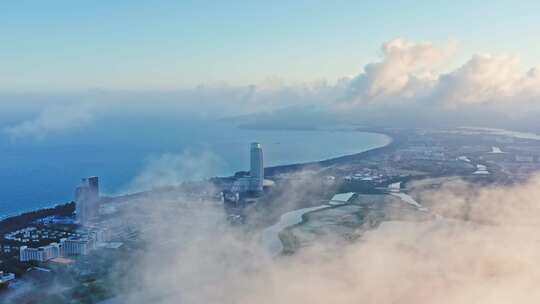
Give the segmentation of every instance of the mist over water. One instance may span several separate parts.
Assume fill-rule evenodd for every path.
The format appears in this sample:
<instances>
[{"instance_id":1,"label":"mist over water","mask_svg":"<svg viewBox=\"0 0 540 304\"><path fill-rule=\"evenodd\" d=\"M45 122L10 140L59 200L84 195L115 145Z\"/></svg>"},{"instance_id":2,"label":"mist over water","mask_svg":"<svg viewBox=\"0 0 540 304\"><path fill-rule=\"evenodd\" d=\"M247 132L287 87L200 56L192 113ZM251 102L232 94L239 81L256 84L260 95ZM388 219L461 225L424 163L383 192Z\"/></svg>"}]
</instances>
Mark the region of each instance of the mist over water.
<instances>
[{"instance_id":1,"label":"mist over water","mask_svg":"<svg viewBox=\"0 0 540 304\"><path fill-rule=\"evenodd\" d=\"M200 118L156 116L145 119L135 116L124 119L114 116L96 121L87 128L58 136L34 139L0 137L0 216L21 212L65 202L72 200L74 187L81 177L96 175L101 177L103 193L114 194L129 190L133 180L145 167L165 157L169 168L171 159L182 156L199 157L206 155L212 159L206 169L179 167L176 182L180 182L186 176L192 177L195 170L200 173L197 178L203 178L220 175L231 175L238 170L249 170L249 142L258 141L264 145L265 165L270 166L321 160L360 152L386 144L390 139L385 135L346 131L253 130L239 128L233 123Z\"/></svg>"}]
</instances>

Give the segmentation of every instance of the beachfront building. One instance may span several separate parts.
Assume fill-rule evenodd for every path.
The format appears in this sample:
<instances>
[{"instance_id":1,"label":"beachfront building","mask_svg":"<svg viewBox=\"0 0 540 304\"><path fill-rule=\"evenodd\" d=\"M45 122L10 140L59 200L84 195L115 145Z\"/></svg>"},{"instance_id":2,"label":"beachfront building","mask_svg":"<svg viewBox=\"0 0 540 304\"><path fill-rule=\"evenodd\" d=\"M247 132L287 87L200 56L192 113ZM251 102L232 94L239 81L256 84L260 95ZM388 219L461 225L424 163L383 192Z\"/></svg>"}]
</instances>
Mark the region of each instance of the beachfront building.
<instances>
[{"instance_id":1,"label":"beachfront building","mask_svg":"<svg viewBox=\"0 0 540 304\"><path fill-rule=\"evenodd\" d=\"M26 246L21 246L19 251L20 255L20 261L24 262L29 261L34 261L43 262L59 257L61 254L61 244L55 243L48 244L50 245L33 248Z\"/></svg>"},{"instance_id":2,"label":"beachfront building","mask_svg":"<svg viewBox=\"0 0 540 304\"><path fill-rule=\"evenodd\" d=\"M250 155L250 181L248 185L249 191L258 192L262 192L263 188L264 178L264 170L263 153L261 144L255 142L251 144Z\"/></svg>"},{"instance_id":3,"label":"beachfront building","mask_svg":"<svg viewBox=\"0 0 540 304\"><path fill-rule=\"evenodd\" d=\"M93 249L95 249L95 242L92 238L86 237L82 237L80 238L70 238L61 240L62 248L62 256L66 256L85 255L89 253Z\"/></svg>"},{"instance_id":4,"label":"beachfront building","mask_svg":"<svg viewBox=\"0 0 540 304\"><path fill-rule=\"evenodd\" d=\"M64 238L60 240L60 244L55 242L48 245L35 248L25 246L21 246L19 250L19 258L21 262L35 261L40 262L45 262L55 258L80 255L85 255L95 248L95 240L90 237L79 237L77 238Z\"/></svg>"},{"instance_id":5,"label":"beachfront building","mask_svg":"<svg viewBox=\"0 0 540 304\"><path fill-rule=\"evenodd\" d=\"M262 146L260 143L254 142L250 144L250 169L249 174L243 174L236 178L229 189L222 191L222 198L223 202L238 206L238 203L258 197L262 194L264 189L275 185L272 181L264 179L264 166Z\"/></svg>"},{"instance_id":6,"label":"beachfront building","mask_svg":"<svg viewBox=\"0 0 540 304\"><path fill-rule=\"evenodd\" d=\"M96 176L92 176L94 177L83 178L80 184L76 187L75 194L76 211L77 221L79 224L84 226L88 225L91 219L97 216L99 208L99 178Z\"/></svg>"}]
</instances>

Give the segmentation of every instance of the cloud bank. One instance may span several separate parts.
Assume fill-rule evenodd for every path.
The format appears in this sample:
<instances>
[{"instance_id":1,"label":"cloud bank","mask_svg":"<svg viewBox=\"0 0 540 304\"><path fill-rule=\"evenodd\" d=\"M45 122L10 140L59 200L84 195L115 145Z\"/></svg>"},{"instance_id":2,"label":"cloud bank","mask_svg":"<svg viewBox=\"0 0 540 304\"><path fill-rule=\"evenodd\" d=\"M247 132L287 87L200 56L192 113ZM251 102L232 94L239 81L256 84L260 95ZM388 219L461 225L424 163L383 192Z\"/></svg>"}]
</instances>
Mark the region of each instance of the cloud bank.
<instances>
[{"instance_id":1,"label":"cloud bank","mask_svg":"<svg viewBox=\"0 0 540 304\"><path fill-rule=\"evenodd\" d=\"M144 167L141 171L129 184L124 192L143 191L159 188L178 185L186 181L199 181L215 174L216 170L223 166L223 163L219 156L210 152L205 152L195 155L189 151L185 151L180 154L167 153L156 157L149 157Z\"/></svg>"},{"instance_id":2,"label":"cloud bank","mask_svg":"<svg viewBox=\"0 0 540 304\"><path fill-rule=\"evenodd\" d=\"M382 55L382 61L367 64L364 68L364 72L359 74L350 81L344 101L355 105L379 102L383 102L393 97L400 97L405 99L417 97L434 85L437 77L434 72L455 52L456 44L450 44L445 48L438 48L430 43L417 43L401 39L394 39L383 44L381 49Z\"/></svg>"},{"instance_id":3,"label":"cloud bank","mask_svg":"<svg viewBox=\"0 0 540 304\"><path fill-rule=\"evenodd\" d=\"M540 73L538 68L532 68L522 73L518 58L514 56L483 54L476 54L461 66L449 72L438 72L439 68L448 64L456 50L456 44L452 43L443 47L438 47L430 43L409 41L402 39L395 39L383 44L381 61L367 64L362 72L350 81L345 97L341 98L340 105L347 108L371 105L405 104L409 106L420 106L456 110L465 110L471 106L481 106L485 108L511 108L523 110L534 102L538 103L540 95Z\"/></svg>"},{"instance_id":4,"label":"cloud bank","mask_svg":"<svg viewBox=\"0 0 540 304\"><path fill-rule=\"evenodd\" d=\"M487 54L478 54L473 56L470 60L458 69L450 73L446 74L440 75L438 84L434 89L434 98L438 98L442 103L451 107L467 106L472 104L495 105L503 105L507 104L524 107L531 102L537 102L540 95L540 73L538 68L532 68L525 72L520 72L519 60L517 57L505 56L498 56Z\"/></svg>"},{"instance_id":5,"label":"cloud bank","mask_svg":"<svg viewBox=\"0 0 540 304\"><path fill-rule=\"evenodd\" d=\"M467 303L490 304L514 302L521 303L532 303L540 300L540 293L536 287L540 274L537 258L540 250L537 228L540 223L540 210L537 199L540 194L540 177L536 176L526 183L512 186L478 188L464 182L447 183L440 189L417 193L423 203L442 215L443 219L416 222L390 221L363 235L361 239L351 244L335 247L335 242L320 242L288 257L272 259L261 245L257 237L227 224L220 215L219 207L209 202L192 202L186 197L152 202L152 209L144 223L151 249L142 257L135 275L142 284L135 293L119 298L126 303L187 303L192 304L225 303L322 303L350 304L357 303ZM166 208L178 200L184 201L185 209Z\"/></svg>"},{"instance_id":6,"label":"cloud bank","mask_svg":"<svg viewBox=\"0 0 540 304\"><path fill-rule=\"evenodd\" d=\"M312 125L322 122L384 123L396 125L423 123L428 126L441 122L452 125L476 125L525 129L531 129L537 127L536 118L540 113L540 68L523 68L518 57L485 53L473 54L470 59L454 68L455 55L460 47L453 41L440 46L430 42L419 42L398 38L383 43L380 50L380 60L366 64L362 70L352 77L345 77L336 81L321 81L299 84L287 84L277 81L257 85L233 86L222 84L166 91L138 91L91 90L87 92L51 95L43 94L0 94L0 101L15 104L24 102L23 108L35 108L34 104L39 104L42 112L33 117L21 115L14 104L6 109L26 118L16 122L8 115L0 124L7 125L3 131L13 138L41 138L81 129L90 125L94 118L93 108L86 104L92 104L111 120L120 120L127 116L186 116L214 119L230 118L239 123L280 126L301 126ZM54 100L71 100L59 106ZM504 127L500 122L508 122Z\"/></svg>"},{"instance_id":7,"label":"cloud bank","mask_svg":"<svg viewBox=\"0 0 540 304\"><path fill-rule=\"evenodd\" d=\"M69 103L71 104L54 105L46 107L35 117L4 128L4 132L12 138L15 139L29 137L31 138L42 139L48 136L72 132L84 128L92 122L94 118L94 107L88 103Z\"/></svg>"}]
</instances>

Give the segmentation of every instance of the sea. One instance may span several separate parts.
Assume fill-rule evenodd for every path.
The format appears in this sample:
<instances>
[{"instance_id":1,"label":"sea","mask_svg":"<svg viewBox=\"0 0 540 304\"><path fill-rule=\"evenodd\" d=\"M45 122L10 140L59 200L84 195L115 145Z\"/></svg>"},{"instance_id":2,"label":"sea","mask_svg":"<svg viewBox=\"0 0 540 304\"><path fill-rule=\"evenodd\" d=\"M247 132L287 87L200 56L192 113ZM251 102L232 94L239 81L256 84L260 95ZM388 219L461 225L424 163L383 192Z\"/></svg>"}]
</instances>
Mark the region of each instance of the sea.
<instances>
[{"instance_id":1,"label":"sea","mask_svg":"<svg viewBox=\"0 0 540 304\"><path fill-rule=\"evenodd\" d=\"M263 145L265 166L270 166L317 161L361 152L386 145L391 141L387 135L354 131L350 128L327 126L323 129L305 130L267 130L242 128L229 121L184 117L180 119L155 119L148 121L126 118L115 121L97 121L89 126L59 134L48 134L34 138L11 138L4 134L0 136L0 218L72 201L74 189L82 177L95 175L100 177L100 186L103 194L110 195L140 190L135 187L154 178L171 177L171 171L184 171L173 174L170 183L178 183L184 179L231 175L240 170L249 170L249 143L256 141Z\"/></svg>"}]
</instances>

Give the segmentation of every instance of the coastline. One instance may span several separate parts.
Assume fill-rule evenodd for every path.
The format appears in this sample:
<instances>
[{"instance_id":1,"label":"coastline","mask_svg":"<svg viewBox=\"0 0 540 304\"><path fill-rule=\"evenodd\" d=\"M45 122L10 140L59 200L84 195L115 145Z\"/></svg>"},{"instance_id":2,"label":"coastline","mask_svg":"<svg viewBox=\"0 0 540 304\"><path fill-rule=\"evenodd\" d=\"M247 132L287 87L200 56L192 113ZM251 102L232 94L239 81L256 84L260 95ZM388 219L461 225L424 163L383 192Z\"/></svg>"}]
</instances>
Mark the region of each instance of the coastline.
<instances>
[{"instance_id":1,"label":"coastline","mask_svg":"<svg viewBox=\"0 0 540 304\"><path fill-rule=\"evenodd\" d=\"M63 206L67 204L73 203L73 201L67 201L65 202L61 202L54 204L49 205L36 209L31 209L29 210L16 212L8 213L0 215L0 224L5 220L25 215L31 213L47 210L50 210L58 208Z\"/></svg>"},{"instance_id":2,"label":"coastline","mask_svg":"<svg viewBox=\"0 0 540 304\"><path fill-rule=\"evenodd\" d=\"M265 168L265 175L272 176L280 173L284 173L293 171L300 170L311 167L318 166L324 167L342 163L347 162L359 160L379 153L393 149L397 143L397 140L390 135L386 133L369 131L357 130L360 132L377 134L386 136L388 138L388 142L383 145L360 152L317 161L301 163L295 163L283 165L274 166Z\"/></svg>"},{"instance_id":3,"label":"coastline","mask_svg":"<svg viewBox=\"0 0 540 304\"><path fill-rule=\"evenodd\" d=\"M300 163L296 163L274 166L265 168L265 176L271 176L317 166L323 167L341 163L353 161L365 158L390 149L393 149L396 143L396 139L389 134L378 131L355 129L354 132L359 132L377 134L387 137L388 141L383 145L360 152L317 161L313 161ZM22 218L32 214L56 209L72 202L64 202L45 206L41 208L9 214L0 215L0 230L6 223L18 218ZM155 190L144 191L114 196L106 197L105 199L110 200L121 199L133 196L145 195L159 189L153 189ZM205 180L209 181L213 179L229 179L234 177L234 175L230 176L220 177L210 177Z\"/></svg>"}]
</instances>

